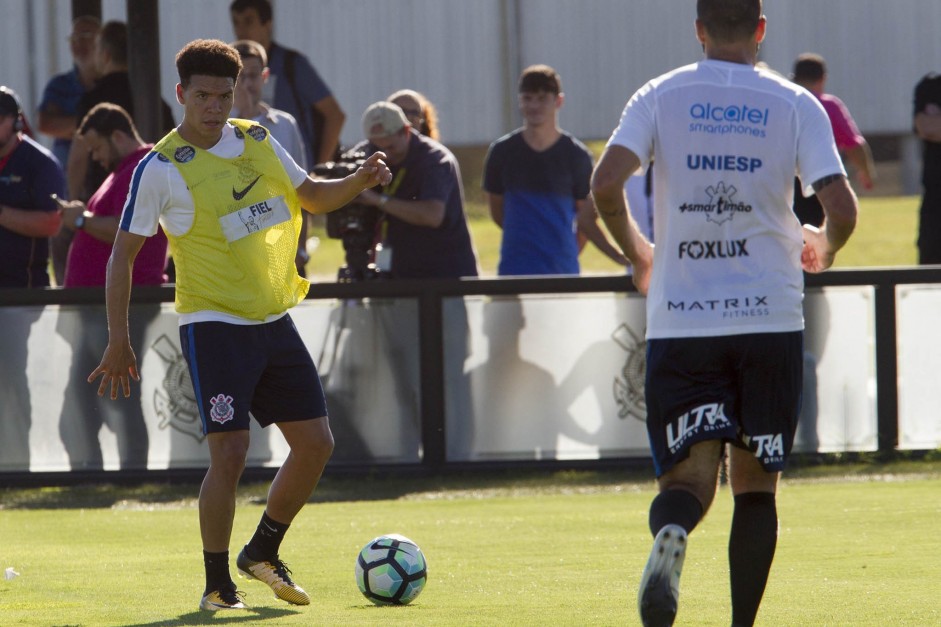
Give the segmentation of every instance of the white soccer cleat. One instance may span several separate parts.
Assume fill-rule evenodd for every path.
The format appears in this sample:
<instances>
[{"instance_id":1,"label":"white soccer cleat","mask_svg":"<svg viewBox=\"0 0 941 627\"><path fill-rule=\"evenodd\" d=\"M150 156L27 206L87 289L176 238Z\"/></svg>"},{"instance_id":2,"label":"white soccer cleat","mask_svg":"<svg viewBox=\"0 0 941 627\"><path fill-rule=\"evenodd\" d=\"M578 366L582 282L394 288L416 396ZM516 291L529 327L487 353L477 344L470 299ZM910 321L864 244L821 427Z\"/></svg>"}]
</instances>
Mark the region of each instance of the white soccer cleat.
<instances>
[{"instance_id":1,"label":"white soccer cleat","mask_svg":"<svg viewBox=\"0 0 941 627\"><path fill-rule=\"evenodd\" d=\"M638 594L638 606L642 623L646 627L668 627L673 625L677 613L679 590L679 581L685 556L687 541L687 533L681 526L671 524L662 528L655 538L652 550L642 576Z\"/></svg>"},{"instance_id":2,"label":"white soccer cleat","mask_svg":"<svg viewBox=\"0 0 941 627\"><path fill-rule=\"evenodd\" d=\"M236 590L235 586L229 586L221 589L210 591L202 597L200 604L200 609L204 610L213 611L236 609L248 609L242 600L242 593Z\"/></svg>"}]
</instances>

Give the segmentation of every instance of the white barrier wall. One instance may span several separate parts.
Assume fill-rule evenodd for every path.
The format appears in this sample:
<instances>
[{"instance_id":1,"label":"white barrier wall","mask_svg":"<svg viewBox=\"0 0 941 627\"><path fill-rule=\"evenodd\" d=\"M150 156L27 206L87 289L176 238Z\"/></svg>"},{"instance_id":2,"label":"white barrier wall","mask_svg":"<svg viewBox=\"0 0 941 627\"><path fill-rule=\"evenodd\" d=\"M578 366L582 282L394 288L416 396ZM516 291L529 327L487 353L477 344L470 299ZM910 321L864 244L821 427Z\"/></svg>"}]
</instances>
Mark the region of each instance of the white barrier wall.
<instances>
[{"instance_id":1,"label":"white barrier wall","mask_svg":"<svg viewBox=\"0 0 941 627\"><path fill-rule=\"evenodd\" d=\"M587 294L542 296L449 298L443 301L447 461L586 459L648 456L643 387L645 356L643 300L636 295ZM132 334L142 377L130 399L100 399L85 379L97 364L107 340L104 309L99 306L0 307L0 470L54 471L76 469L205 467L208 459L171 304L132 306ZM374 299L367 301L303 301L291 314L321 373L337 445L332 464L417 463L422 459L417 303L409 299ZM873 291L872 287L832 287L808 291L805 408L795 448L800 451L871 451L877 449ZM921 365L938 338L924 332L925 315L910 317L908 306L927 312L941 290L926 288L900 298L901 445L928 448L941 444L937 416L924 408L938 405L938 387L923 380L937 369ZM250 466L280 465L288 451L277 429L255 429L249 456Z\"/></svg>"},{"instance_id":2,"label":"white barrier wall","mask_svg":"<svg viewBox=\"0 0 941 627\"><path fill-rule=\"evenodd\" d=\"M901 285L896 288L898 331L898 343L897 350L899 398L899 447L903 449L931 449L941 447L941 395L939 389L941 366L941 326L938 322L938 313L941 309L941 285Z\"/></svg>"}]
</instances>

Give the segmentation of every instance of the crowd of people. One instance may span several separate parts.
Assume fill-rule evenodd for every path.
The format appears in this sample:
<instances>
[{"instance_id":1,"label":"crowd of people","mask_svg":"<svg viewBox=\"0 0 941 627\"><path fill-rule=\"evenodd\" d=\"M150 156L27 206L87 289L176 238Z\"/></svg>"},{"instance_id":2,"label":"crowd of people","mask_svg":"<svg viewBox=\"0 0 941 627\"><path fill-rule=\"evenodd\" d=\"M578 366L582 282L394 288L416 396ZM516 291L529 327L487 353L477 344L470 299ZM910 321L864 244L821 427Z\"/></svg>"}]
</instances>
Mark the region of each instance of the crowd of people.
<instances>
[{"instance_id":1,"label":"crowd of people","mask_svg":"<svg viewBox=\"0 0 941 627\"><path fill-rule=\"evenodd\" d=\"M584 144L559 126L559 114L565 101L560 75L548 65L535 65L524 70L519 79L518 103L523 126L492 142L485 158L483 188L492 219L502 231L497 275L503 276L580 274L579 257L588 242L617 265L631 265L598 225L597 212L587 185L595 158ZM266 128L304 170L338 158L344 149L339 140L347 115L308 57L273 40L274 14L269 0L232 0L230 11L235 46L245 63L231 116L254 120ZM119 22L100 23L94 16L75 17L69 39L73 67L49 79L37 110L37 132L50 137L52 155L67 184L64 190L53 191L59 200L87 202L104 182L109 172L94 159L77 128L94 106L105 101L119 106L134 120L133 101L127 63L127 26ZM401 89L384 99L402 110L409 134L433 141L448 155L458 176L454 196L442 189L454 184L452 174L437 168L401 168L409 180L396 179L388 190L365 194L357 200L381 210L368 260L382 277L412 278L431 275L430 264L416 263L415 258L442 260L440 248L449 246L449 230L467 228L458 163L442 142L437 110L428 97L412 89ZM941 210L934 172L941 114L937 76L929 75L918 86L915 96L914 129L924 143L924 190L918 238L919 263L928 264L941 260ZM66 268L74 235L86 227L84 215L39 198L30 206L20 206L11 198L8 208L60 213L46 218L45 223L62 222L51 235L18 232L0 224L2 236L46 240L16 243L34 266L27 279L9 286L66 286ZM821 56L807 52L796 58L790 80L812 92L827 111L838 148L863 189L872 189L877 176L871 150L842 100L826 92L827 65ZM653 240L653 163L624 184L630 208L646 236ZM801 224L819 225L824 215L810 185L795 177L793 209ZM480 264L468 264L466 245L453 251L466 259L444 264L461 270L438 270L433 276L478 276ZM303 218L294 265L302 276L307 274L309 218ZM440 208L418 207L404 213L400 201L425 201L431 198L451 206L447 221L439 218ZM7 107L24 131L29 119L11 88L4 88L15 103ZM176 126L171 108L163 102L160 127L167 132ZM367 128L357 149L376 149ZM175 261L167 257L167 281L174 280ZM74 254L72 264L99 263ZM45 186L54 186L56 177L42 176ZM12 136L38 140L31 131ZM406 265L424 267L419 273L404 269ZM416 234L421 236L421 246L410 245ZM41 277L47 265L51 276Z\"/></svg>"},{"instance_id":2,"label":"crowd of people","mask_svg":"<svg viewBox=\"0 0 941 627\"><path fill-rule=\"evenodd\" d=\"M535 65L524 70L519 79L518 107L524 125L491 143L485 160L483 189L492 218L502 232L497 274L501 276L580 274L579 257L588 242L617 265L630 264L598 225L597 213L587 185L595 158L583 143L559 126L559 114L565 101L561 78L549 65ZM73 67L49 79L37 109L37 132L50 137L53 161L66 180L65 190L51 190L27 206L11 197L7 208L60 214L30 221L61 222L51 234L18 231L0 223L0 236L17 239L18 248L30 254L17 258L9 271L24 271L25 260L34 265L24 280L10 283L10 287L66 286L66 268L74 235L85 227L85 219L47 199L52 192L61 200L86 202L104 183L109 172L93 159L77 128L94 106L105 101L120 106L134 120L133 101L127 63L127 26L119 22L104 23L88 15L75 18L69 38ZM341 155L340 135L347 115L308 57L273 40L274 16L269 0L235 0L229 5L234 41L244 63L231 116L254 120L265 127L305 171ZM399 201L386 207L384 198L426 200L432 188L450 184L433 169L417 174L404 167L412 185L396 181L391 189L365 194L358 200L381 209L369 261L385 277L419 277L401 269L394 254L437 260L456 219L465 222L462 183L458 176L459 206L444 223L436 217L437 210L402 213ZM928 264L941 260L940 212L934 172L941 114L936 75L928 75L918 86L915 96L914 129L924 143L924 190L918 238L919 263ZM837 145L863 189L872 190L876 176L871 150L842 100L824 90L828 71L823 57L807 52L797 57L789 79L813 93L828 113ZM402 110L409 133L438 143L437 149L449 152L442 142L437 111L430 99L413 89L400 89L385 99ZM624 184L630 208L647 237L653 239L653 163ZM795 177L793 209L801 223L819 226L824 214L809 185ZM10 98L6 110L23 129L10 137L18 142L21 136L35 141L14 91L4 88ZM294 264L303 277L310 259L307 243L309 219L303 219ZM410 229L423 236L421 247L395 246L388 238L401 240ZM171 108L163 102L161 127L166 133L176 125ZM460 273L443 272L444 276L477 276L481 270L459 260ZM176 264L168 257L167 277L172 282ZM72 264L100 262L73 255ZM364 129L365 141L356 148L375 148ZM56 177L42 176L45 186L55 187Z\"/></svg>"},{"instance_id":3,"label":"crowd of people","mask_svg":"<svg viewBox=\"0 0 941 627\"><path fill-rule=\"evenodd\" d=\"M211 462L198 497L206 583L199 607L207 611L245 608L228 568L236 489L245 465L251 419L279 428L292 451L276 474L256 531L235 560L240 573L268 584L279 598L300 606L311 601L279 556L281 540L315 488L334 446L319 374L287 311L307 294L305 216L331 212L355 200L378 211L375 266L390 279L475 277L479 274L457 158L441 141L437 113L427 96L406 88L370 105L361 116L363 162L343 179L312 177L313 165L338 158L345 113L308 58L273 41L273 14L269 0L233 0L230 9L235 42L196 39L177 53L179 125L165 103L162 138L142 138L135 123L127 61L127 27L120 23L77 17L70 38L75 67L50 81L39 109L39 130L54 139L52 152L33 139L16 93L0 90L0 287L105 287L108 325L73 348L78 371L106 398L130 397L130 381L139 377L134 344L145 321L128 315L132 286L164 283L173 271L181 344L189 368ZM826 64L818 55L800 55L790 79L756 65L766 26L760 0L698 0L696 29L706 59L655 78L633 95L596 165L588 148L558 124L565 98L559 73L545 64L529 66L518 79L518 102L523 126L492 142L486 157L483 185L492 219L503 230L498 271L501 276L579 274L579 253L587 241L616 263L630 268L635 286L647 299L647 425L659 487L648 517L654 546L638 587L638 608L644 625L672 625L678 609L679 580L690 534L709 510L726 457L734 504L729 543L733 624L754 623L774 556L777 534L776 487L794 438L800 408L802 356L802 273L827 270L855 227L857 203L842 162L847 159L864 189L876 179L870 149L841 101L825 92ZM941 78L932 74L919 83L915 95L914 128L925 143L925 188L918 245L922 264L941 262ZM120 441L147 447L141 420L78 410L88 399L75 398L61 428L84 465L101 468L101 453L82 437L103 425L128 433ZM702 126L675 123L677 116L706 99L753 103L764 112L761 133L717 134ZM5 421L3 441L28 452L28 422ZM701 162L716 155L738 155L720 184ZM146 451L121 450L122 467L146 466ZM669 211L692 204L701 211Z\"/></svg>"}]
</instances>

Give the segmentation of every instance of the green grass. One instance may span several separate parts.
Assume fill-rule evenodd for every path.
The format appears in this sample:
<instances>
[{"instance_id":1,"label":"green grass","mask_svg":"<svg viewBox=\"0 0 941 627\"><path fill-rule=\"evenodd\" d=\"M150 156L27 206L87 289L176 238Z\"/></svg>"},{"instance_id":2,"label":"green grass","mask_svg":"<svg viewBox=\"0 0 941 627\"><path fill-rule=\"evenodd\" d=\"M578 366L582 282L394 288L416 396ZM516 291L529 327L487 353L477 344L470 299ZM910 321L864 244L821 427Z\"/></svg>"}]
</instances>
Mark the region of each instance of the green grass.
<instances>
[{"instance_id":1,"label":"green grass","mask_svg":"<svg viewBox=\"0 0 941 627\"><path fill-rule=\"evenodd\" d=\"M857 228L845 248L838 253L835 267L840 268L869 267L884 267L917 265L917 248L916 243L918 224L918 209L920 202L920 196L902 196L900 197L861 197Z\"/></svg>"},{"instance_id":2,"label":"green grass","mask_svg":"<svg viewBox=\"0 0 941 627\"><path fill-rule=\"evenodd\" d=\"M327 477L315 498L293 524L281 552L315 601L306 609L278 602L261 583L239 581L253 610L213 616L195 611L203 584L194 486L119 489L103 486L0 491L0 567L14 566L21 576L0 582L0 615L3 625L174 625L205 624L354 625L636 625L635 587L651 544L645 521L654 486L646 475L609 471L427 477ZM941 465L937 461L917 466L918 474L883 476L878 467L846 467L849 477L832 477L833 471L795 469L783 483L779 498L780 536L772 574L759 617L759 625L924 625L941 623L936 586L941 577L941 540L937 533ZM678 625L729 625L726 548L731 498L723 487L709 516L692 535L684 572ZM399 608L375 608L358 593L353 576L354 559L361 546L378 534L400 532L418 542L429 560L429 584L413 605ZM262 511L265 486L256 484L242 488L236 516L233 548L249 537Z\"/></svg>"},{"instance_id":3,"label":"green grass","mask_svg":"<svg viewBox=\"0 0 941 627\"><path fill-rule=\"evenodd\" d=\"M846 247L838 254L835 267L842 268L905 266L917 264L917 249L915 243L917 232L917 213L920 199L916 196L894 197L860 197L860 213L857 228ZM483 277L495 277L502 231L491 221L485 204L479 194L468 194L467 211L472 239L477 250ZM344 263L344 253L340 241L327 238L323 228L315 228L311 234L320 238L320 244L308 266L309 277L322 281L335 281L337 269ZM605 274L622 273L622 269L589 244L584 250L580 258L583 274Z\"/></svg>"}]
</instances>

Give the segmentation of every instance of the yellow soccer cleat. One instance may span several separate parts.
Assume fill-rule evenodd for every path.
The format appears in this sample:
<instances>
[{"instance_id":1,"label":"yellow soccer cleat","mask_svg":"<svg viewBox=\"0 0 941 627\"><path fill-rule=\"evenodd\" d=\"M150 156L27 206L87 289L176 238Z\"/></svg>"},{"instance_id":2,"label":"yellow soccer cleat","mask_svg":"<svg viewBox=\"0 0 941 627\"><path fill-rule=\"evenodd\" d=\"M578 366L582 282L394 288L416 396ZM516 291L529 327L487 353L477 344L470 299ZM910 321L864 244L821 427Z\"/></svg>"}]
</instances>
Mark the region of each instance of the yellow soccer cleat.
<instances>
[{"instance_id":1,"label":"yellow soccer cleat","mask_svg":"<svg viewBox=\"0 0 941 627\"><path fill-rule=\"evenodd\" d=\"M243 549L237 557L237 567L240 574L249 579L256 579L269 585L277 597L294 605L309 605L310 597L301 587L294 583L290 577L290 572L285 563L276 557L274 560L253 561L248 557Z\"/></svg>"}]
</instances>

